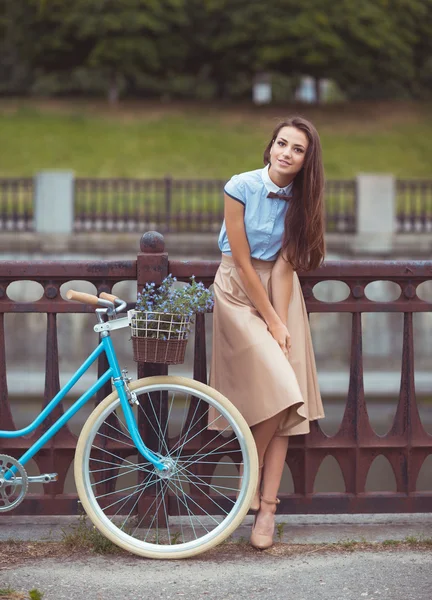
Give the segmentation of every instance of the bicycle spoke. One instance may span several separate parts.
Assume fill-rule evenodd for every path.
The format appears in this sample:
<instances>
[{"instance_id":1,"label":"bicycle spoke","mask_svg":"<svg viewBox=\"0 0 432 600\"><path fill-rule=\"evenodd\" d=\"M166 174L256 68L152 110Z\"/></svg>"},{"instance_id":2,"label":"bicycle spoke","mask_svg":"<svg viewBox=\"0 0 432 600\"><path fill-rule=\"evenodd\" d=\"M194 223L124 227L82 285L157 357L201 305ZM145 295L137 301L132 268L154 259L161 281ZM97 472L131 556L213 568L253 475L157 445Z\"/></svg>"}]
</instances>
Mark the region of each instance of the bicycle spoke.
<instances>
[{"instance_id":1,"label":"bicycle spoke","mask_svg":"<svg viewBox=\"0 0 432 600\"><path fill-rule=\"evenodd\" d=\"M93 444L92 449L98 450L107 454L112 457L120 459L123 462L127 463L132 466L136 466L135 465L134 463L111 452L105 449L99 447ZM90 456L90 460L98 460L91 457Z\"/></svg>"},{"instance_id":2,"label":"bicycle spoke","mask_svg":"<svg viewBox=\"0 0 432 600\"><path fill-rule=\"evenodd\" d=\"M164 513L165 519L167 526L168 539L170 544L171 544L171 537L169 525L169 520L168 513L165 501L165 495L163 492L162 496ZM169 487L167 483L166 489L167 488Z\"/></svg>"},{"instance_id":3,"label":"bicycle spoke","mask_svg":"<svg viewBox=\"0 0 432 600\"><path fill-rule=\"evenodd\" d=\"M118 421L120 421L123 426L124 429L119 429L116 427L111 423L107 421L106 420L105 425L116 431L121 434L125 437L131 440L132 440L131 436L129 434L127 427L121 420L115 412L115 416ZM112 438L115 439L117 438Z\"/></svg>"},{"instance_id":4,"label":"bicycle spoke","mask_svg":"<svg viewBox=\"0 0 432 600\"><path fill-rule=\"evenodd\" d=\"M111 492L109 492L105 494L101 494L97 496L95 496L97 500L98 499L103 498L111 495L116 494L140 487L141 487L142 483L135 485L124 488L120 490L115 490ZM97 486L97 483L94 483L93 486Z\"/></svg>"},{"instance_id":5,"label":"bicycle spoke","mask_svg":"<svg viewBox=\"0 0 432 600\"><path fill-rule=\"evenodd\" d=\"M191 474L190 475L196 479L201 482L201 485L212 489L217 492L226 499L232 501L231 499L222 492L218 492L219 489L226 489L228 490L237 492L238 490L234 488L226 488L222 486L218 486L216 487L211 485L211 484L204 481L197 475L188 471L187 472ZM189 480L191 479L186 479L187 482L190 482L197 487L199 486L199 483Z\"/></svg>"},{"instance_id":6,"label":"bicycle spoke","mask_svg":"<svg viewBox=\"0 0 432 600\"><path fill-rule=\"evenodd\" d=\"M193 521L193 517L197 520L201 527L206 530L206 533L209 533L209 531L201 522L198 515L193 515L193 513L191 513L190 509L187 503L186 496L182 486L181 485L180 489L183 496L183 501L181 498L179 499L185 507L188 512L190 523L195 536L195 539L197 539L197 535Z\"/></svg>"},{"instance_id":7,"label":"bicycle spoke","mask_svg":"<svg viewBox=\"0 0 432 600\"><path fill-rule=\"evenodd\" d=\"M221 415L220 415L210 423L204 426L201 430L196 433L190 438L186 440L185 441L182 445L180 449L180 453L182 449L186 444L187 443L189 443L201 433L207 430L209 426L213 424L220 418L221 418ZM204 448L214 440L210 440L202 447ZM226 429L222 431L216 437L223 434L228 428L224 428ZM227 440L226 444L231 443L231 440ZM189 432L192 427L191 425L188 430ZM177 451L177 448L172 449L176 451Z\"/></svg>"},{"instance_id":8,"label":"bicycle spoke","mask_svg":"<svg viewBox=\"0 0 432 600\"><path fill-rule=\"evenodd\" d=\"M155 411L153 403L149 393L148 392L147 396L156 420L159 426L159 433L158 432L153 425L153 424L148 418L147 421L153 430L153 431L159 440L160 442L162 437L158 434L162 434L162 430L158 419L157 418L156 411ZM166 444L164 438L163 441L164 449L167 453L168 451L168 447ZM141 409L145 416L145 411L141 406Z\"/></svg>"},{"instance_id":9,"label":"bicycle spoke","mask_svg":"<svg viewBox=\"0 0 432 600\"><path fill-rule=\"evenodd\" d=\"M131 470L124 472L121 473L105 479L97 481L96 484L100 484L104 483L113 479L118 479L123 476L136 472L136 469ZM147 470L149 471L143 470L139 470L142 472L152 473L155 471L153 471Z\"/></svg>"},{"instance_id":10,"label":"bicycle spoke","mask_svg":"<svg viewBox=\"0 0 432 600\"><path fill-rule=\"evenodd\" d=\"M145 465L151 463L138 463L136 464L132 463L136 468L136 470L139 470L145 472L151 472L151 469L149 469L141 468ZM98 473L106 471L110 471L113 469L110 467L105 467L107 468L95 469L89 469L89 473ZM129 468L129 465L122 465L124 464L119 465L116 463L111 463L103 461L98 461L100 462L120 468Z\"/></svg>"},{"instance_id":11,"label":"bicycle spoke","mask_svg":"<svg viewBox=\"0 0 432 600\"><path fill-rule=\"evenodd\" d=\"M99 433L99 436L102 437L107 438L105 439L111 440L117 443L120 443L128 447L132 447L135 448L135 445L121 440L117 438L114 438L103 433Z\"/></svg>"},{"instance_id":12,"label":"bicycle spoke","mask_svg":"<svg viewBox=\"0 0 432 600\"><path fill-rule=\"evenodd\" d=\"M190 474L190 477L194 477L200 481L201 481L203 486L209 487L215 491L221 490L225 490L237 492L239 488L235 488L217 485L216 486L209 483L205 481L199 476L191 472L186 469L186 472ZM180 478L179 481L188 482L189 482L189 479L181 480ZM225 498L230 499L222 493L221 493ZM194 482L193 481L194 485L198 485L198 484Z\"/></svg>"},{"instance_id":13,"label":"bicycle spoke","mask_svg":"<svg viewBox=\"0 0 432 600\"><path fill-rule=\"evenodd\" d=\"M124 521L121 529L123 530L124 525L126 522L126 521L131 515L137 505L143 494L146 488L144 487L141 492L139 496L136 500L130 511L128 515ZM152 503L147 510L146 514L143 518L148 514L148 512L153 505L154 503L153 501Z\"/></svg>"},{"instance_id":14,"label":"bicycle spoke","mask_svg":"<svg viewBox=\"0 0 432 600\"><path fill-rule=\"evenodd\" d=\"M157 506L152 520L149 525L147 534L146 535L144 539L145 542L147 538L147 537L151 530L152 525L156 519L157 524L158 522L159 507L160 508L162 501L162 500L163 499L159 500L159 504ZM162 487L162 483L161 486L161 495L163 494ZM134 532L136 532L139 527L138 525ZM143 517L140 522L140 523L143 521L144 517ZM158 495L158 491L156 497L157 500ZM157 528L157 532L159 530L158 526Z\"/></svg>"},{"instance_id":15,"label":"bicycle spoke","mask_svg":"<svg viewBox=\"0 0 432 600\"><path fill-rule=\"evenodd\" d=\"M196 460L191 462L190 458L188 462L187 460L187 466L190 466L191 464L195 464L199 459ZM227 443L225 443L218 447L221 448L222 448L230 443L230 441L225 442ZM204 445L203 448L204 448L217 438L213 438L215 439L211 440ZM233 464L231 463L227 463L217 462L214 464ZM206 454L208 455L203 455L202 457L212 454L212 452L210 452ZM191 458L196 458L195 454L194 456L193 454ZM206 462L208 461L205 461L206 464L211 464Z\"/></svg>"},{"instance_id":16,"label":"bicycle spoke","mask_svg":"<svg viewBox=\"0 0 432 600\"><path fill-rule=\"evenodd\" d=\"M112 507L121 502L125 499L124 498L120 498L120 499L105 507L104 506L104 510L107 510ZM142 490L138 489L135 489L135 491L128 495L127 498L128 499L132 497L132 496ZM149 486L153 484L153 481L150 481L146 484L148 485L143 486L143 490L141 491L145 491L146 488L151 487ZM137 487L139 486L134 486Z\"/></svg>"},{"instance_id":17,"label":"bicycle spoke","mask_svg":"<svg viewBox=\"0 0 432 600\"><path fill-rule=\"evenodd\" d=\"M188 496L191 502L192 502L201 510L206 510L201 506L190 496ZM219 522L214 517L214 516L209 513L205 511L207 516L209 516L215 523L219 524ZM174 482L174 484L173 485L177 487ZM180 489L179 487L178 489Z\"/></svg>"},{"instance_id":18,"label":"bicycle spoke","mask_svg":"<svg viewBox=\"0 0 432 600\"><path fill-rule=\"evenodd\" d=\"M173 447L171 451L175 451L180 444L182 448L185 444L185 443L186 442L182 443L182 438L185 438L190 430L193 428L194 424L194 419L196 414L198 410L199 405L201 401L197 401L199 402L196 404L195 410L191 418L188 430L179 437L179 439ZM182 422L182 427L180 431L183 432L186 422ZM206 412L206 413L199 418L204 418L207 413L208 413L208 408ZM207 427L203 428L206 429Z\"/></svg>"}]
</instances>

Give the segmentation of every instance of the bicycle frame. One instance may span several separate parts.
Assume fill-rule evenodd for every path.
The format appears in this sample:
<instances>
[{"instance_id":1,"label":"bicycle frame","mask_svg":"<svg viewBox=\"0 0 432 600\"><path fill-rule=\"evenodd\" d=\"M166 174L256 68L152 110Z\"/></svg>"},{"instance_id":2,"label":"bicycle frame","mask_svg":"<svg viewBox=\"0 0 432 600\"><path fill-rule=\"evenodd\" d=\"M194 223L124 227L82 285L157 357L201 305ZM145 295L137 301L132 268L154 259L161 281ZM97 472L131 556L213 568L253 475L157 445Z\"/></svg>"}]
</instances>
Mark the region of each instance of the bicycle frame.
<instances>
[{"instance_id":1,"label":"bicycle frame","mask_svg":"<svg viewBox=\"0 0 432 600\"><path fill-rule=\"evenodd\" d=\"M136 447L143 457L154 465L159 470L166 468L157 455L147 448L140 435L134 415L126 393L125 384L109 332L102 332L102 338L100 343L71 378L48 404L30 425L22 429L15 431L0 430L0 438L17 438L27 435L36 429L56 407L101 354L105 352L109 366L107 370L86 392L82 394L64 414L18 459L23 466L73 417L104 384L112 378L118 394L128 430Z\"/></svg>"}]
</instances>

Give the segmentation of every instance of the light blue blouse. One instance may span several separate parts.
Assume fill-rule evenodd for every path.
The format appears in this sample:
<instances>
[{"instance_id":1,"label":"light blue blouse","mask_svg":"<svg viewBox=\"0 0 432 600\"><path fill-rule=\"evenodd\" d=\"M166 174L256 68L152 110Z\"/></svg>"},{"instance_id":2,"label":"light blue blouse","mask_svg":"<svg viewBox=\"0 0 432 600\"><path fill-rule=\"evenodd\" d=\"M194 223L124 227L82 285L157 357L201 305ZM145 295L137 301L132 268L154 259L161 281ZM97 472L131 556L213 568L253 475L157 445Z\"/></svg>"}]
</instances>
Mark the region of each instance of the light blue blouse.
<instances>
[{"instance_id":1,"label":"light blue blouse","mask_svg":"<svg viewBox=\"0 0 432 600\"><path fill-rule=\"evenodd\" d=\"M280 193L286 195L291 195L292 183L284 188L280 188L270 180L268 171L269 165L263 168L233 176L227 183L224 189L225 193L235 200L243 204L245 208L244 215L245 229L250 248L251 256L260 260L271 261L276 259L281 247L284 230L284 218L290 202L277 198L267 198L268 192ZM227 235L225 222L224 220L218 240L219 249L225 254L232 255Z\"/></svg>"}]
</instances>

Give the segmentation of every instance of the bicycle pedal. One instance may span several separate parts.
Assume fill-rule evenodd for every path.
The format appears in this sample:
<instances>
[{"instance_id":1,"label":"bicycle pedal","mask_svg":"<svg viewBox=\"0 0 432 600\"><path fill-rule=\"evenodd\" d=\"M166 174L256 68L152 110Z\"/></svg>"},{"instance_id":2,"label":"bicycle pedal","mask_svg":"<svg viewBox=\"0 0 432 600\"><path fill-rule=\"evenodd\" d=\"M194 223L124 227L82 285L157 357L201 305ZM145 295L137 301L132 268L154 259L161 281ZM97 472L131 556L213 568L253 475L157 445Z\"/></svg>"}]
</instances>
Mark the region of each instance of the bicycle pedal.
<instances>
[{"instance_id":1,"label":"bicycle pedal","mask_svg":"<svg viewBox=\"0 0 432 600\"><path fill-rule=\"evenodd\" d=\"M31 483L41 483L45 484L58 481L58 473L49 473L51 474L46 473L48 474L43 474L36 476L28 476L28 482Z\"/></svg>"}]
</instances>

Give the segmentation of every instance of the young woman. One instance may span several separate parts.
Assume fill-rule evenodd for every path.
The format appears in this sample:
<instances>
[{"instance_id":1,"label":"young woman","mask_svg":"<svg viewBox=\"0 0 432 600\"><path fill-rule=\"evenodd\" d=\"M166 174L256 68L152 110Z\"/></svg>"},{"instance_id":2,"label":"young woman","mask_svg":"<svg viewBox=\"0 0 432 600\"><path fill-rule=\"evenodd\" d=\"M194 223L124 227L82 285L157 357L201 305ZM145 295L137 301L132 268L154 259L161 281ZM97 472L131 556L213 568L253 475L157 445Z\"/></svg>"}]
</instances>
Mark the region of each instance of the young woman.
<instances>
[{"instance_id":1,"label":"young woman","mask_svg":"<svg viewBox=\"0 0 432 600\"><path fill-rule=\"evenodd\" d=\"M242 413L251 428L257 446L260 468L260 482L250 510L257 511L250 540L254 547L264 549L273 545L274 515L279 501L277 497L288 447L289 436L309 433L309 421L324 417L317 377L307 314L296 270L316 269L324 259L323 172L321 147L318 134L311 122L296 116L278 124L264 152L264 168L232 176L224 189L225 217L219 238L222 261L215 278L214 290L215 298L213 344L210 384L230 399Z\"/></svg>"}]
</instances>

